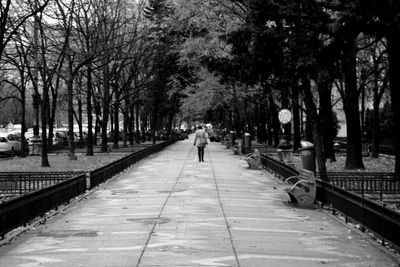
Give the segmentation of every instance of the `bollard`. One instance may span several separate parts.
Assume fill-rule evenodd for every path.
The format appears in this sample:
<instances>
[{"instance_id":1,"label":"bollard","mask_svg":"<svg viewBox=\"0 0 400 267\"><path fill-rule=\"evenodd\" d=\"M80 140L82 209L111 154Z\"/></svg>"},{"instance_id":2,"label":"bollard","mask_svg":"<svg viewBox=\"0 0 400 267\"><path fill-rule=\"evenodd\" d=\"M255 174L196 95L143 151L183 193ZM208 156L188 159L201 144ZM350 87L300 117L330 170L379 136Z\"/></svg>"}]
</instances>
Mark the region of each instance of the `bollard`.
<instances>
[{"instance_id":1,"label":"bollard","mask_svg":"<svg viewBox=\"0 0 400 267\"><path fill-rule=\"evenodd\" d=\"M245 150L247 150L251 148L251 135L249 133L245 133L244 136L245 143L244 141Z\"/></svg>"}]
</instances>

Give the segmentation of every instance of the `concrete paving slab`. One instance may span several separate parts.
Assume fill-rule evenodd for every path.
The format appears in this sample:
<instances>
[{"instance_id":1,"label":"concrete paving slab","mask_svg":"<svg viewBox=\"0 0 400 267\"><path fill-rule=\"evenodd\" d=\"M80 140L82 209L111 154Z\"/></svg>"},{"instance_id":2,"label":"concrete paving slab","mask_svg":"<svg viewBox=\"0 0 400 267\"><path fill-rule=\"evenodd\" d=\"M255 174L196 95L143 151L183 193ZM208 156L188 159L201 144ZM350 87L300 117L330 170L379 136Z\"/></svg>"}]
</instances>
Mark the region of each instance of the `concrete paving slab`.
<instances>
[{"instance_id":1,"label":"concrete paving slab","mask_svg":"<svg viewBox=\"0 0 400 267\"><path fill-rule=\"evenodd\" d=\"M99 187L85 199L71 206L65 211L36 226L11 243L0 248L0 266L20 266L24 267L45 266L179 266L326 266L398 266L398 259L387 253L373 241L342 223L319 209L300 209L288 204L289 197L279 187L279 181L263 170L249 170L245 161L218 143L211 143L206 149L205 162L197 162L197 150L193 145L193 139L180 141L130 168L119 176Z\"/></svg>"}]
</instances>

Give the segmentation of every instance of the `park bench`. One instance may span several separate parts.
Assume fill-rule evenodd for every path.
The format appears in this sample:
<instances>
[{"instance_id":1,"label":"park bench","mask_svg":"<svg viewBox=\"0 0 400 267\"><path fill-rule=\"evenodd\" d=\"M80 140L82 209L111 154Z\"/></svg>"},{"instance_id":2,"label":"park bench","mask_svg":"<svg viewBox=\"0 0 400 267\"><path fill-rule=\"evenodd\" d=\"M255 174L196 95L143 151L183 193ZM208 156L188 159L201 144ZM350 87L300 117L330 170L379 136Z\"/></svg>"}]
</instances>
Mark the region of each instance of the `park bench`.
<instances>
[{"instance_id":1,"label":"park bench","mask_svg":"<svg viewBox=\"0 0 400 267\"><path fill-rule=\"evenodd\" d=\"M223 141L224 145L226 145L226 148L229 149L231 148L231 140L227 137L225 137Z\"/></svg>"},{"instance_id":2,"label":"park bench","mask_svg":"<svg viewBox=\"0 0 400 267\"><path fill-rule=\"evenodd\" d=\"M240 155L240 147L239 145L235 143L236 144L233 144L231 148L235 156L236 155Z\"/></svg>"},{"instance_id":3,"label":"park bench","mask_svg":"<svg viewBox=\"0 0 400 267\"><path fill-rule=\"evenodd\" d=\"M245 160L248 164L250 169L260 169L262 168L261 161L261 157L260 153L258 149L255 149L253 153L250 153L245 156Z\"/></svg>"},{"instance_id":4,"label":"park bench","mask_svg":"<svg viewBox=\"0 0 400 267\"><path fill-rule=\"evenodd\" d=\"M316 196L316 179L313 171L303 169L298 176L293 176L286 179L284 183L285 184L284 189L288 194L292 202L297 203L301 206L308 207L312 206L315 200Z\"/></svg>"}]
</instances>

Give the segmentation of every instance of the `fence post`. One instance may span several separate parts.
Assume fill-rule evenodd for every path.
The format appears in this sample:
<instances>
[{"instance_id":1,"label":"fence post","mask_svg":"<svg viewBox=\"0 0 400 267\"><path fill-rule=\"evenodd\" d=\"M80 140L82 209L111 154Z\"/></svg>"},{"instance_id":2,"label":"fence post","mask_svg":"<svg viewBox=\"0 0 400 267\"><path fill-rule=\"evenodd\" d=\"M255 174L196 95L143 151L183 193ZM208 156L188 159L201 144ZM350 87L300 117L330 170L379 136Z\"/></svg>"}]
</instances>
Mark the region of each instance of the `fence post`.
<instances>
[{"instance_id":1,"label":"fence post","mask_svg":"<svg viewBox=\"0 0 400 267\"><path fill-rule=\"evenodd\" d=\"M364 221L364 179L361 179L361 197L362 195L361 202L361 231L364 232L365 232Z\"/></svg>"},{"instance_id":2,"label":"fence post","mask_svg":"<svg viewBox=\"0 0 400 267\"><path fill-rule=\"evenodd\" d=\"M348 216L349 211L347 210L348 208L348 196L349 195L345 194L345 222L347 225L348 221L349 223ZM349 187L348 183L346 183L345 190L348 191L348 185ZM350 187L352 187L351 184Z\"/></svg>"},{"instance_id":3,"label":"fence post","mask_svg":"<svg viewBox=\"0 0 400 267\"><path fill-rule=\"evenodd\" d=\"M19 174L19 194L22 195L22 174Z\"/></svg>"},{"instance_id":4,"label":"fence post","mask_svg":"<svg viewBox=\"0 0 400 267\"><path fill-rule=\"evenodd\" d=\"M88 172L85 174L86 178L86 190L90 190L91 188L91 174L92 173Z\"/></svg>"}]
</instances>

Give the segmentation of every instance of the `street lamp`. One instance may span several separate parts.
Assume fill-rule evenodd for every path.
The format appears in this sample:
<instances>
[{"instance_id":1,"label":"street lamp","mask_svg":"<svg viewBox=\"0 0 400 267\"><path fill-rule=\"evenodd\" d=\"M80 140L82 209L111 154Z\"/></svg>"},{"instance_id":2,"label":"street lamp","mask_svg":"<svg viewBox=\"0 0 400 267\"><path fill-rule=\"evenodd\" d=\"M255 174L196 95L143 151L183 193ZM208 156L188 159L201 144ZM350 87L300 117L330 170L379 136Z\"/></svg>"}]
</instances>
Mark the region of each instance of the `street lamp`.
<instances>
[{"instance_id":1,"label":"street lamp","mask_svg":"<svg viewBox=\"0 0 400 267\"><path fill-rule=\"evenodd\" d=\"M40 99L40 95L37 93L33 93L32 96L33 101L32 103L34 111L34 124L33 129L34 137L36 138L40 138L39 135L39 113Z\"/></svg>"},{"instance_id":2,"label":"street lamp","mask_svg":"<svg viewBox=\"0 0 400 267\"><path fill-rule=\"evenodd\" d=\"M278 118L280 122L282 125L282 133L279 145L277 150L280 161L291 164L293 163L293 156L292 145L290 142L290 129L287 133L285 127L291 121L292 117L290 110L286 109L281 109L278 114Z\"/></svg>"},{"instance_id":3,"label":"street lamp","mask_svg":"<svg viewBox=\"0 0 400 267\"><path fill-rule=\"evenodd\" d=\"M33 134L34 134L30 141L32 144L32 149L31 154L35 155L41 153L41 149L42 141L41 136L39 136L39 114L40 100L40 96L37 92L32 95L33 102L32 103L34 111L34 121Z\"/></svg>"}]
</instances>

